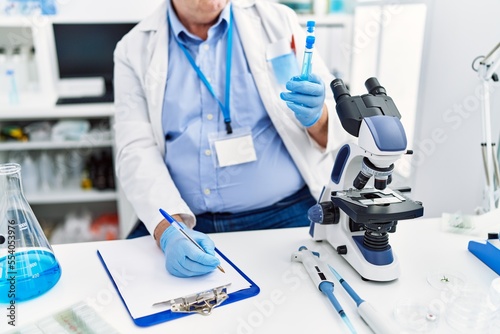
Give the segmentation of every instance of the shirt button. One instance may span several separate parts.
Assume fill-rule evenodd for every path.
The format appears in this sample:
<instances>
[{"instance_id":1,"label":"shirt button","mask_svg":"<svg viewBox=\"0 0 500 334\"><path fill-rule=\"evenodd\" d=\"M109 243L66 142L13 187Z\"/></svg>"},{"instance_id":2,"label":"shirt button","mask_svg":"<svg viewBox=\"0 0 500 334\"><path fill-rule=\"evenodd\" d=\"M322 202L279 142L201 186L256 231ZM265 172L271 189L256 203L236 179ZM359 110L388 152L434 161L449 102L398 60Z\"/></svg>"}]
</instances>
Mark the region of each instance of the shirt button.
<instances>
[{"instance_id":1,"label":"shirt button","mask_svg":"<svg viewBox=\"0 0 500 334\"><path fill-rule=\"evenodd\" d=\"M204 152L204 153L206 156L210 156L211 154L211 150L210 149L206 149Z\"/></svg>"},{"instance_id":2,"label":"shirt button","mask_svg":"<svg viewBox=\"0 0 500 334\"><path fill-rule=\"evenodd\" d=\"M204 188L204 194L206 195L210 195L211 192L210 189L206 188L205 190Z\"/></svg>"},{"instance_id":3,"label":"shirt button","mask_svg":"<svg viewBox=\"0 0 500 334\"><path fill-rule=\"evenodd\" d=\"M207 120L212 120L214 116L212 115L214 114L209 114L206 116Z\"/></svg>"},{"instance_id":4,"label":"shirt button","mask_svg":"<svg viewBox=\"0 0 500 334\"><path fill-rule=\"evenodd\" d=\"M204 44L203 46L204 50L209 50L210 46L208 44Z\"/></svg>"}]
</instances>

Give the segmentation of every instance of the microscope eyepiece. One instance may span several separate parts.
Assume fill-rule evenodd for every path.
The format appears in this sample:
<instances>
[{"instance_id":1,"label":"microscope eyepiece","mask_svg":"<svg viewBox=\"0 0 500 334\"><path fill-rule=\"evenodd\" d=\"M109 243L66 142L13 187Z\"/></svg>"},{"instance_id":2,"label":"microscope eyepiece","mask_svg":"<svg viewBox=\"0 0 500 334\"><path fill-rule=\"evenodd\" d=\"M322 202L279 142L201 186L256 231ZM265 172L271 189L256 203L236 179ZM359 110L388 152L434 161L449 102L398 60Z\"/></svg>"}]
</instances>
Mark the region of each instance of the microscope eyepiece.
<instances>
[{"instance_id":1,"label":"microscope eyepiece","mask_svg":"<svg viewBox=\"0 0 500 334\"><path fill-rule=\"evenodd\" d=\"M351 96L347 88L344 83L341 79L335 79L330 83L330 87L333 93L335 101L339 103L339 100L345 97L351 97Z\"/></svg>"},{"instance_id":2,"label":"microscope eyepiece","mask_svg":"<svg viewBox=\"0 0 500 334\"><path fill-rule=\"evenodd\" d=\"M384 87L380 85L379 81L374 77L370 77L372 78L367 79L365 83L365 86L369 93L369 94L376 95L386 95L386 91Z\"/></svg>"}]
</instances>

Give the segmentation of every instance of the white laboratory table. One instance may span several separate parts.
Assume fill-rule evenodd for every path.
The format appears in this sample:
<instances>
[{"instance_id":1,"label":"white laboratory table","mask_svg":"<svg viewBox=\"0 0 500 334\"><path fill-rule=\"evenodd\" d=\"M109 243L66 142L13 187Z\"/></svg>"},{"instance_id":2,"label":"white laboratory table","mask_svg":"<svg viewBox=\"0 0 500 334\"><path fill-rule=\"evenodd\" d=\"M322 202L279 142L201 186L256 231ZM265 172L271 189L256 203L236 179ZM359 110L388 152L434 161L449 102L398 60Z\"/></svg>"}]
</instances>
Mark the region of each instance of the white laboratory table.
<instances>
[{"instance_id":1,"label":"white laboratory table","mask_svg":"<svg viewBox=\"0 0 500 334\"><path fill-rule=\"evenodd\" d=\"M396 233L390 235L390 243L401 264L401 277L394 281L382 283L363 281L327 242L315 242L309 236L307 228L301 228L210 234L218 248L239 267L260 287L261 291L257 296L216 308L210 316L193 315L148 327L138 327L133 323L105 271L96 253L101 242L56 245L52 246L63 270L59 283L42 296L30 301L17 303L17 327L42 319L80 301L85 301L94 307L104 319L121 333L207 333L230 334L279 333L349 333L327 298L314 287L301 264L291 261L291 254L303 245L321 254L321 258L337 269L363 299L367 300L383 315L394 321L394 307L407 300L426 305L444 302L443 292L429 285L427 278L430 273L439 272L454 273L463 277L467 283L486 289L498 275L479 260L467 250L468 240L483 240L487 237L449 233L440 230L440 219L417 219L398 222ZM335 287L336 296L359 333L373 333L357 314L355 305L338 283ZM442 316L438 321L435 333L455 333ZM6 316L0 316L0 333L13 328L7 324ZM401 334L411 332L400 327Z\"/></svg>"}]
</instances>

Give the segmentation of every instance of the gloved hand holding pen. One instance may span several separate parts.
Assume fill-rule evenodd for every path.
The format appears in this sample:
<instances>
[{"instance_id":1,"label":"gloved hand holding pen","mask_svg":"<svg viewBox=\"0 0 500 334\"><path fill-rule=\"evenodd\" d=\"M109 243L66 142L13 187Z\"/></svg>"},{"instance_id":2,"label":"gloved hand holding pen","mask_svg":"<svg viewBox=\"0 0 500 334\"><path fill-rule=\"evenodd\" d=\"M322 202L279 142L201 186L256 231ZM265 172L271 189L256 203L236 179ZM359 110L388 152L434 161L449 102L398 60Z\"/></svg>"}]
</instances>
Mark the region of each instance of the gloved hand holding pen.
<instances>
[{"instance_id":1,"label":"gloved hand holding pen","mask_svg":"<svg viewBox=\"0 0 500 334\"><path fill-rule=\"evenodd\" d=\"M320 77L314 74L310 74L307 81L298 76L292 77L286 84L286 88L291 92L282 92L280 95L281 99L285 101L288 107L294 112L296 117L304 127L309 127L315 124L320 118L322 114L325 98L325 87L323 82Z\"/></svg>"},{"instance_id":2,"label":"gloved hand holding pen","mask_svg":"<svg viewBox=\"0 0 500 334\"><path fill-rule=\"evenodd\" d=\"M200 232L187 228L184 224L179 222L184 228L191 238L195 240L205 251L200 250L191 242L187 239L173 226L169 226L162 234L160 240L160 246L165 254L166 260L166 268L168 272L177 277L188 277L204 275L216 269L220 263L219 259L215 256L215 246L212 240L206 235Z\"/></svg>"}]
</instances>

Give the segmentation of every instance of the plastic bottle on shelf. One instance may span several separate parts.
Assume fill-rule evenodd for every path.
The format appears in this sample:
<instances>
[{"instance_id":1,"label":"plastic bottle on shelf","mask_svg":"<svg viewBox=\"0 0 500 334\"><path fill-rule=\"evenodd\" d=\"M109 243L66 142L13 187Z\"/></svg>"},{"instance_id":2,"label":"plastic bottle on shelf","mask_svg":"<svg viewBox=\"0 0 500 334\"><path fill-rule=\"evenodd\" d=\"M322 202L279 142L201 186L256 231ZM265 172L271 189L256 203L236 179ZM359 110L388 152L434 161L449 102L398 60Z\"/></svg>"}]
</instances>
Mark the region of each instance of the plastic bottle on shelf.
<instances>
[{"instance_id":1,"label":"plastic bottle on shelf","mask_svg":"<svg viewBox=\"0 0 500 334\"><path fill-rule=\"evenodd\" d=\"M9 104L14 105L18 104L19 102L19 96L17 87L17 83L15 71L12 69L7 69L5 73L5 77L7 81L8 98Z\"/></svg>"},{"instance_id":2,"label":"plastic bottle on shelf","mask_svg":"<svg viewBox=\"0 0 500 334\"><path fill-rule=\"evenodd\" d=\"M28 70L28 90L33 92L38 90L39 86L38 85L38 71L36 61L36 52L35 48L33 46L29 47L29 48L27 52L28 56L27 66Z\"/></svg>"},{"instance_id":3,"label":"plastic bottle on shelf","mask_svg":"<svg viewBox=\"0 0 500 334\"><path fill-rule=\"evenodd\" d=\"M28 68L28 53L26 48L20 45L14 47L12 53L10 63L11 68L14 72L16 77L17 88L19 92L23 92L27 90L28 85L29 81Z\"/></svg>"},{"instance_id":4,"label":"plastic bottle on shelf","mask_svg":"<svg viewBox=\"0 0 500 334\"><path fill-rule=\"evenodd\" d=\"M84 155L83 151L73 150L68 153L67 158L68 170L66 185L69 189L77 190L75 189L81 189L81 182L82 174L84 167Z\"/></svg>"},{"instance_id":5,"label":"plastic bottle on shelf","mask_svg":"<svg viewBox=\"0 0 500 334\"><path fill-rule=\"evenodd\" d=\"M53 168L52 161L47 151L43 150L40 154L38 163L40 180L39 185L42 192L50 191L52 189L53 173Z\"/></svg>"},{"instance_id":6,"label":"plastic bottle on shelf","mask_svg":"<svg viewBox=\"0 0 500 334\"><path fill-rule=\"evenodd\" d=\"M57 8L55 0L40 0L41 11L42 15L53 15L57 14Z\"/></svg>"},{"instance_id":7,"label":"plastic bottle on shelf","mask_svg":"<svg viewBox=\"0 0 500 334\"><path fill-rule=\"evenodd\" d=\"M38 190L38 181L39 177L38 173L38 169L33 158L29 153L25 153L21 163L22 168L24 177L22 183L25 194L29 194L36 193Z\"/></svg>"},{"instance_id":8,"label":"plastic bottle on shelf","mask_svg":"<svg viewBox=\"0 0 500 334\"><path fill-rule=\"evenodd\" d=\"M8 0L0 0L0 17L6 15L6 12L8 4Z\"/></svg>"},{"instance_id":9,"label":"plastic bottle on shelf","mask_svg":"<svg viewBox=\"0 0 500 334\"><path fill-rule=\"evenodd\" d=\"M6 74L7 68L7 57L6 50L4 47L0 47L0 97L6 97L8 91L7 86L8 88L8 82Z\"/></svg>"},{"instance_id":10,"label":"plastic bottle on shelf","mask_svg":"<svg viewBox=\"0 0 500 334\"><path fill-rule=\"evenodd\" d=\"M316 15L326 15L328 12L328 0L313 0L313 13Z\"/></svg>"},{"instance_id":11,"label":"plastic bottle on shelf","mask_svg":"<svg viewBox=\"0 0 500 334\"><path fill-rule=\"evenodd\" d=\"M9 16L16 14L16 10L18 6L16 1L12 0L0 0L2 4L0 15Z\"/></svg>"},{"instance_id":12,"label":"plastic bottle on shelf","mask_svg":"<svg viewBox=\"0 0 500 334\"><path fill-rule=\"evenodd\" d=\"M65 153L61 151L55 152L54 161L54 167L53 184L53 188L60 190L65 188L68 174L68 166L67 166Z\"/></svg>"},{"instance_id":13,"label":"plastic bottle on shelf","mask_svg":"<svg viewBox=\"0 0 500 334\"><path fill-rule=\"evenodd\" d=\"M329 8L329 12L332 13L337 13L344 12L345 8L344 4L344 0L330 0Z\"/></svg>"}]
</instances>

